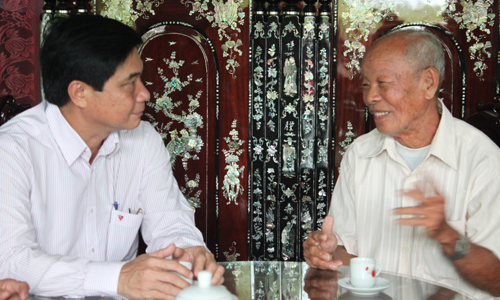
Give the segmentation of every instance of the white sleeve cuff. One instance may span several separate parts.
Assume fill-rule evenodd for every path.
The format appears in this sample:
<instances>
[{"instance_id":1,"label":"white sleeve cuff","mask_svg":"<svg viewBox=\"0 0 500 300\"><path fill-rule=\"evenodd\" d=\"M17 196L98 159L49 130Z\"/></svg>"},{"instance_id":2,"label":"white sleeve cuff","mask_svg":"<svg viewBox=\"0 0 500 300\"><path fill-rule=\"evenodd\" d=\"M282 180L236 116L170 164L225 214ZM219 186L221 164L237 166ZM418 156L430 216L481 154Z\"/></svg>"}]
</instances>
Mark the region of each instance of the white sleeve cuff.
<instances>
[{"instance_id":1,"label":"white sleeve cuff","mask_svg":"<svg viewBox=\"0 0 500 300\"><path fill-rule=\"evenodd\" d=\"M122 262L93 262L89 264L89 268L86 276L84 286L84 290L85 296L116 296L118 295L117 291L119 278L121 270L126 261Z\"/></svg>"}]
</instances>

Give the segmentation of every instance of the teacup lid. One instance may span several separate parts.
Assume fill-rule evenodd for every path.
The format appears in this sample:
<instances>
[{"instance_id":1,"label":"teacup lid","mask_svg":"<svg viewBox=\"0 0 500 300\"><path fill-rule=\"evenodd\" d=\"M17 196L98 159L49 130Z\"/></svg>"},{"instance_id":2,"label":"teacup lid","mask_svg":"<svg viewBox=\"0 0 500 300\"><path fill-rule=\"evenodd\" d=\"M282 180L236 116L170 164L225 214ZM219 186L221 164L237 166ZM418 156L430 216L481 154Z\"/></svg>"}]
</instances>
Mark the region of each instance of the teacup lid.
<instances>
[{"instance_id":1,"label":"teacup lid","mask_svg":"<svg viewBox=\"0 0 500 300\"><path fill-rule=\"evenodd\" d=\"M229 292L226 287L221 285L213 286L211 284L212 277L212 273L208 271L200 271L198 274L198 284L185 289L180 292L175 299L178 300L237 300L238 298L234 295Z\"/></svg>"}]
</instances>

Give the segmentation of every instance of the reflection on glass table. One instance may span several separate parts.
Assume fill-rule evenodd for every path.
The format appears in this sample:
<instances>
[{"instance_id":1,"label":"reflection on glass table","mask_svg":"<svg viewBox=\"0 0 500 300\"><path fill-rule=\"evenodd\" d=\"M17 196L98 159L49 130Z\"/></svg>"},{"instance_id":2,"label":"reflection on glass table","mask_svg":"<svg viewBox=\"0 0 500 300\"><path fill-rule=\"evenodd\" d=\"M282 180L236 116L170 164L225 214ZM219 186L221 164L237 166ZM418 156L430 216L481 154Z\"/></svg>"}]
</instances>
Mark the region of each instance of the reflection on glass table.
<instances>
[{"instance_id":1,"label":"reflection on glass table","mask_svg":"<svg viewBox=\"0 0 500 300\"><path fill-rule=\"evenodd\" d=\"M226 268L224 285L228 288L230 292L238 296L240 300L260 299L287 300L295 299L300 300L314 299L337 300L366 300L370 299L389 300L408 300L435 299L446 300L450 299L459 300L472 299L446 288L421 280L404 276L383 272L379 276L381 280L379 292L370 291L366 294L357 295L349 291L345 286L349 276L349 268L343 266L337 271L332 271L313 269L303 262L229 262L219 263ZM390 282L388 287L384 284Z\"/></svg>"},{"instance_id":2,"label":"reflection on glass table","mask_svg":"<svg viewBox=\"0 0 500 300\"><path fill-rule=\"evenodd\" d=\"M226 268L224 284L231 293L238 296L239 300L362 300L452 300L466 300L470 298L429 282L385 272L381 273L379 277L390 282L390 286L382 289L379 293L375 293L369 296L365 295L355 295L342 285L342 280L346 281L349 276L349 267L342 267L337 271L320 270L311 268L304 262L277 262L273 261L261 262L254 262L245 261L241 262L230 262L218 263ZM87 297L78 299L93 300L111 300L115 299L126 300L122 297ZM51 298L30 295L29 300L66 300L62 297Z\"/></svg>"}]
</instances>

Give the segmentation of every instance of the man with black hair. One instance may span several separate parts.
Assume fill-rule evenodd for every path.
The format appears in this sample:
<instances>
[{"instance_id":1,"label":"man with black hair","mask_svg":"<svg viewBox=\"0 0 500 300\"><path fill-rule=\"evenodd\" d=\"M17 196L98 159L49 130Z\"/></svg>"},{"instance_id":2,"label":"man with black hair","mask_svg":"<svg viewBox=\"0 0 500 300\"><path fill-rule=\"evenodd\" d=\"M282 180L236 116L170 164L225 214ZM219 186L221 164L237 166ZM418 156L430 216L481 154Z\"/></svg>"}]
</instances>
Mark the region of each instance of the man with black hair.
<instances>
[{"instance_id":1,"label":"man with black hair","mask_svg":"<svg viewBox=\"0 0 500 300\"><path fill-rule=\"evenodd\" d=\"M207 250L200 232L195 226L193 211L181 193L172 173L169 155L160 136L149 123L140 121L150 94L141 81L143 66L136 47L142 42L135 30L117 21L97 16L80 15L67 18L55 23L43 42L40 57L44 91L46 101L19 115L0 128L0 192L2 196L0 227L0 276L26 281L31 286L31 293L46 296L71 296L122 295L128 298L172 299L189 284L177 274L191 279L201 270L209 270L214 274L212 284L221 284L224 270ZM139 228L148 247L147 253L136 258ZM187 261L193 263L193 272L178 262Z\"/></svg>"}]
</instances>

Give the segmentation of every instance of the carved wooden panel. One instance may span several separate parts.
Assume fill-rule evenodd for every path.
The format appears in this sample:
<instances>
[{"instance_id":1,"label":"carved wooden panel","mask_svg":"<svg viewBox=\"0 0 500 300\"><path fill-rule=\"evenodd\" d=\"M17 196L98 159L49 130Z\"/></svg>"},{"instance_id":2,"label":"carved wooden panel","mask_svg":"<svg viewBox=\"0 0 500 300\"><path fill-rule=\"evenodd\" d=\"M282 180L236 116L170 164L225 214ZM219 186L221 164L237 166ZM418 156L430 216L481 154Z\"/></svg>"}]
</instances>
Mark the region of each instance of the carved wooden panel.
<instances>
[{"instance_id":1,"label":"carved wooden panel","mask_svg":"<svg viewBox=\"0 0 500 300\"><path fill-rule=\"evenodd\" d=\"M320 228L327 209L330 174L329 170L332 120L331 86L329 80L331 76L331 22L329 1L323 1L318 9L311 0L301 7L289 2L282 10L272 1L266 10L259 0L252 23L251 46L253 60L251 65L252 79L251 85L253 108L251 115L250 186L253 196L250 200L250 243L252 260L300 260L302 256L302 243L310 232Z\"/></svg>"},{"instance_id":2,"label":"carved wooden panel","mask_svg":"<svg viewBox=\"0 0 500 300\"><path fill-rule=\"evenodd\" d=\"M140 49L140 55L145 64L142 79L152 95L151 100L147 105L146 117L163 137L170 155L175 177L183 194L196 212L196 223L201 230L210 249L215 250L216 239L206 237L216 236L216 186L217 160L217 138L215 129L218 125L216 114L218 106L218 88L216 62L211 42L190 26L164 23L149 27L142 36L144 42Z\"/></svg>"},{"instance_id":3,"label":"carved wooden panel","mask_svg":"<svg viewBox=\"0 0 500 300\"><path fill-rule=\"evenodd\" d=\"M247 184L248 112L249 108L248 83L248 0L213 1L185 0L150 0L146 1L123 1L116 3L100 0L98 13L111 17L118 16L124 22L136 28L147 41L140 56L145 60L145 73L143 79L153 94L152 102L170 97L169 104L176 107L156 113L150 106L149 114L160 124L172 124L169 128L164 127L163 131L167 148L175 151L175 142L185 141L184 148L189 148L189 132L186 128L188 121L179 121L183 110L188 116L196 101L199 107L192 111L199 114L203 127L197 127L196 134L202 140L200 151L192 150L188 153L188 168L182 166L183 154L176 159L174 172L179 183L192 201L200 205L195 214L196 225L202 230L206 243L219 261L247 259L247 202L248 193ZM173 89L172 79L176 76L168 65L174 62L178 63L182 60L182 65L178 69L178 76L182 90L176 90L165 96L166 85ZM191 73L192 80L186 83ZM191 155L196 155L195 161Z\"/></svg>"}]
</instances>

